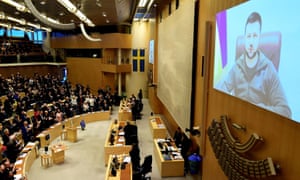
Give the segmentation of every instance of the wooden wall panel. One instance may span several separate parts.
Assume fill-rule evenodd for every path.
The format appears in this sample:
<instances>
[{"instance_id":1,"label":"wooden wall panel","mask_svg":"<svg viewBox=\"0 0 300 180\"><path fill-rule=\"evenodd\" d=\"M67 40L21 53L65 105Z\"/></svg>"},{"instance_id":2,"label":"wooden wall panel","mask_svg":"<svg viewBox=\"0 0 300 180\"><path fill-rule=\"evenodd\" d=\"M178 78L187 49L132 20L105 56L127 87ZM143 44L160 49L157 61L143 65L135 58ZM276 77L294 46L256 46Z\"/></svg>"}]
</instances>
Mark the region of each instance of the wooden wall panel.
<instances>
[{"instance_id":1,"label":"wooden wall panel","mask_svg":"<svg viewBox=\"0 0 300 180\"><path fill-rule=\"evenodd\" d=\"M95 42L87 40L83 35L71 36L60 38L52 38L50 44L51 42L51 48L56 48L54 49L61 48L131 48L132 44L132 38L131 34L112 33L110 34L94 34L93 38L94 37L99 37L103 40L101 41Z\"/></svg>"},{"instance_id":2,"label":"wooden wall panel","mask_svg":"<svg viewBox=\"0 0 300 180\"><path fill-rule=\"evenodd\" d=\"M208 103L206 104L207 114L202 131L205 132L213 118L219 119L220 115L225 114L231 118L233 122L243 125L247 128L247 132L241 132L235 129L234 133L243 140L247 138L250 134L254 132L263 137L264 143L259 146L250 153L249 158L256 159L263 159L267 157L272 157L273 161L281 166L280 175L266 179L294 180L300 177L300 172L296 170L300 168L300 163L298 160L300 156L298 153L300 150L300 143L296 143L300 136L300 124L292 121L282 116L273 113L255 106L247 102L220 92L212 88L213 76L213 56L209 59L211 66L209 67L208 84ZM206 133L201 133L205 136L203 141L205 145L203 152L204 152L203 171L203 179L227 179L220 167L215 157ZM214 22L215 13L221 10L223 10L244 2L240 0L226 1L213 0L208 3L208 1L201 1L201 11L206 13L200 15L200 25L206 21L211 21L214 27L215 20ZM196 101L202 102L201 96L197 95ZM199 40L199 45L204 46L203 40ZM210 45L211 52L214 52L214 45ZM204 31L201 32L201 27L199 37L204 36ZM204 54L203 49L200 48L199 55ZM214 42L214 32L211 41ZM195 108L200 105L196 104Z\"/></svg>"},{"instance_id":3,"label":"wooden wall panel","mask_svg":"<svg viewBox=\"0 0 300 180\"><path fill-rule=\"evenodd\" d=\"M105 85L101 83L103 79L104 78L102 73L99 69L101 62L102 61L90 58L67 58L67 62L68 76L70 82L74 85L78 83L84 85L82 86L86 86L89 85L93 93L96 93L99 88L105 88Z\"/></svg>"},{"instance_id":4,"label":"wooden wall panel","mask_svg":"<svg viewBox=\"0 0 300 180\"><path fill-rule=\"evenodd\" d=\"M261 144L249 154L249 158L255 160L264 159L268 157L272 158L275 164L279 164L281 168L278 176L265 179L275 179L292 180L300 177L300 171L296 171L300 168L300 156L298 153L300 150L300 143L297 142L300 137L300 124L292 121L282 116L273 113L255 106L249 103L217 91L212 88L213 76L213 59L215 32L215 14L220 11L237 5L247 0L226 0L222 1L218 0L205 1L200 1L200 10L198 40L197 68L196 79L195 111L195 115L194 123L200 125L201 135L200 143L201 145L201 152L203 156L203 166L202 179L226 180L227 178L220 167L209 142L207 134L207 129L213 119L219 119L220 115L224 114L229 116L233 122L245 126L247 130L244 132L233 129L233 133L243 141L252 133L256 133L264 138L264 143ZM161 104L159 108L166 119L169 132L177 125L169 114L167 109ZM208 53L206 50L206 38L207 34L206 23L210 22L212 26L211 31L212 36L208 40L211 42L208 48ZM201 71L202 67L201 58L206 55L206 63L204 69L208 72L205 77L201 77ZM154 82L156 82L156 70L157 64L154 64ZM159 16L157 20L159 24Z\"/></svg>"}]
</instances>

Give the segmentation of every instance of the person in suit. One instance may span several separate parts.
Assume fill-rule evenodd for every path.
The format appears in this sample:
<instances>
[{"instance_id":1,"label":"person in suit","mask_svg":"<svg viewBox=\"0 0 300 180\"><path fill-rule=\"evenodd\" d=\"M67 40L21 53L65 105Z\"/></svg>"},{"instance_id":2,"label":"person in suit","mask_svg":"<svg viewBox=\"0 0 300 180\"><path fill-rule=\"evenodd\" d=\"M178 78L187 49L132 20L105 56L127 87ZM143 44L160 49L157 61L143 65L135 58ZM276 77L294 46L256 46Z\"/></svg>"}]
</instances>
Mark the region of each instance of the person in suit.
<instances>
[{"instance_id":1,"label":"person in suit","mask_svg":"<svg viewBox=\"0 0 300 180\"><path fill-rule=\"evenodd\" d=\"M262 26L262 19L259 13L253 11L248 17L245 26L244 34L245 44L245 53L240 56L236 61L235 65L230 70L227 76L219 83L217 88L227 93L240 98L248 101L263 108L277 113L287 117L291 117L292 113L287 101L285 94L276 70L271 60L267 58L263 52L259 49L259 45Z\"/></svg>"},{"instance_id":2,"label":"person in suit","mask_svg":"<svg viewBox=\"0 0 300 180\"><path fill-rule=\"evenodd\" d=\"M124 134L125 140L126 145L130 145L134 143L138 143L138 130L136 125L132 124L132 122L128 121L127 122L127 123L125 127L124 126L124 130L125 136Z\"/></svg>"}]
</instances>

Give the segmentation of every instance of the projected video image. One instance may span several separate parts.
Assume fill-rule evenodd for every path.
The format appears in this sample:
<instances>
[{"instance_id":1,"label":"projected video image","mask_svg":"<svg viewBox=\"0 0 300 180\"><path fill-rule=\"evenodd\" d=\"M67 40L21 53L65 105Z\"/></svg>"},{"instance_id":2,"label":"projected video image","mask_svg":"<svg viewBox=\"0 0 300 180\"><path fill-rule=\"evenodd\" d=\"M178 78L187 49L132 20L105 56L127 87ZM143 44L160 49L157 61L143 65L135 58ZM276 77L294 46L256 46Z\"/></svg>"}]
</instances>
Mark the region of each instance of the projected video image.
<instances>
[{"instance_id":1,"label":"projected video image","mask_svg":"<svg viewBox=\"0 0 300 180\"><path fill-rule=\"evenodd\" d=\"M296 83L300 81L300 76L296 73L300 65L300 60L297 60L298 43L300 42L300 26L296 19L298 2L284 3L278 0L273 1L261 0L253 0L221 12L216 15L216 32L214 70L214 88L247 101L256 105L294 120L300 122L300 98L298 94L300 89ZM272 11L269 10L272 5Z\"/></svg>"}]
</instances>

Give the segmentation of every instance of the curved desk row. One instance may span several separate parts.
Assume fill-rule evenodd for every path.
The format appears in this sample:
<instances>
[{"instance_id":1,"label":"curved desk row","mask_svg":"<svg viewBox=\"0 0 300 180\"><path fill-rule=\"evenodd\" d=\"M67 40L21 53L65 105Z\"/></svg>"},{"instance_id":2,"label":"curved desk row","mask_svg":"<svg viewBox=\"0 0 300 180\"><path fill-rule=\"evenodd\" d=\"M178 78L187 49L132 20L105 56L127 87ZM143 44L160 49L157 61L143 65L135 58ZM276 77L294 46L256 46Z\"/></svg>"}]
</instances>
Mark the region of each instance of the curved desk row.
<instances>
[{"instance_id":1,"label":"curved desk row","mask_svg":"<svg viewBox=\"0 0 300 180\"><path fill-rule=\"evenodd\" d=\"M126 154L128 154L132 148L132 145L127 145L125 144L124 131L120 131L119 127L123 128L126 124L126 122L124 121L119 121L116 123L117 122L112 122L108 132L106 138L104 146L104 150L105 158L104 157L105 165L109 164L108 163L110 154L111 155ZM115 135L115 137L114 135L112 140L112 131L114 131Z\"/></svg>"},{"instance_id":2,"label":"curved desk row","mask_svg":"<svg viewBox=\"0 0 300 180\"><path fill-rule=\"evenodd\" d=\"M111 112L109 111L99 111L101 112L96 112L79 115L67 119L61 123L57 123L46 130L40 133L37 137L41 138L40 139L40 146L43 147L47 146L49 143L55 139L60 136L63 130L63 125L67 128L76 127L80 125L80 121L83 120L87 123L104 120L109 120ZM15 179L21 179L26 176L27 173L30 169L33 163L37 157L38 155L38 143L29 142L23 149L16 161L15 164L16 172ZM50 139L47 139L47 135L49 135Z\"/></svg>"},{"instance_id":3,"label":"curved desk row","mask_svg":"<svg viewBox=\"0 0 300 180\"><path fill-rule=\"evenodd\" d=\"M109 155L108 166L106 172L105 180L132 180L132 168L131 159L129 154L123 154L121 155ZM115 159L116 157L118 162L114 162L114 157Z\"/></svg>"},{"instance_id":4,"label":"curved desk row","mask_svg":"<svg viewBox=\"0 0 300 180\"><path fill-rule=\"evenodd\" d=\"M40 140L40 147L44 147L48 145L55 139L61 136L65 128L69 134L68 139L73 142L75 142L76 138L77 126L80 126L80 121L83 120L87 123L104 120L109 120L111 112L109 111L98 111L100 112L85 113L87 114L77 115L75 116L67 119L62 122L57 123L42 132L37 136Z\"/></svg>"},{"instance_id":5,"label":"curved desk row","mask_svg":"<svg viewBox=\"0 0 300 180\"><path fill-rule=\"evenodd\" d=\"M29 171L33 163L37 157L38 156L38 152L37 143L35 143L29 142L23 149L17 159L14 165L16 170L16 174L14 175L14 179L19 180L17 179L22 179L24 176L25 178L28 171Z\"/></svg>"},{"instance_id":6,"label":"curved desk row","mask_svg":"<svg viewBox=\"0 0 300 180\"><path fill-rule=\"evenodd\" d=\"M118 117L119 121L126 121L130 120L129 121L133 120L132 115L131 106L128 102L127 100L122 100L120 103L119 111L118 113Z\"/></svg>"}]
</instances>

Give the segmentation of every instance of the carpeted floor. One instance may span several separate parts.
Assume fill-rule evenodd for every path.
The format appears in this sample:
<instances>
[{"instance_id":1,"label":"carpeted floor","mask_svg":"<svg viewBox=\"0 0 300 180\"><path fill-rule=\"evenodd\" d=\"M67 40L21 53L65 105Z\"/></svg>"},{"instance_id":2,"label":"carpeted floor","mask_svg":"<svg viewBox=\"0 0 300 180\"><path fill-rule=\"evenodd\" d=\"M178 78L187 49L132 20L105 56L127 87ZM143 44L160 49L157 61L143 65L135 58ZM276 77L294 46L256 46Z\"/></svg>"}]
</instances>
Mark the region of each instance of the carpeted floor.
<instances>
[{"instance_id":1,"label":"carpeted floor","mask_svg":"<svg viewBox=\"0 0 300 180\"><path fill-rule=\"evenodd\" d=\"M62 164L56 165L46 168L41 167L40 157L36 159L27 175L29 180L104 180L106 171L106 168L104 164L104 143L108 129L111 123L111 121L117 118L118 107L114 107L110 120L95 122L87 124L86 131L78 130L78 140L75 144L67 141L63 141L68 148L65 153L65 162ZM137 120L139 143L141 160L142 162L145 156L153 154L153 141L149 126L148 118L149 118L151 110L147 99L143 99L144 107L142 111L143 115L141 120ZM157 166L155 159L153 158L151 178L155 180L163 179L170 180L195 179L200 180L200 176L192 177L188 175L185 177L173 177L161 178ZM56 139L51 143L58 143L61 139Z\"/></svg>"}]
</instances>

